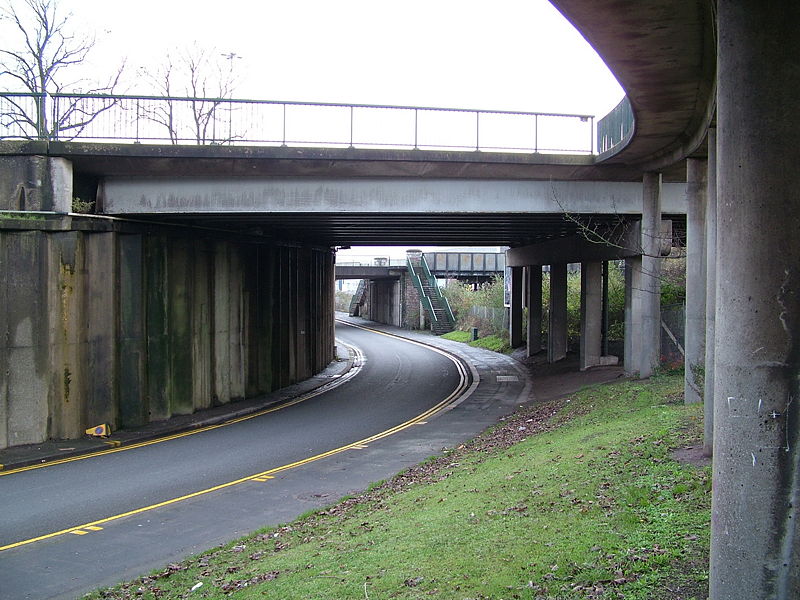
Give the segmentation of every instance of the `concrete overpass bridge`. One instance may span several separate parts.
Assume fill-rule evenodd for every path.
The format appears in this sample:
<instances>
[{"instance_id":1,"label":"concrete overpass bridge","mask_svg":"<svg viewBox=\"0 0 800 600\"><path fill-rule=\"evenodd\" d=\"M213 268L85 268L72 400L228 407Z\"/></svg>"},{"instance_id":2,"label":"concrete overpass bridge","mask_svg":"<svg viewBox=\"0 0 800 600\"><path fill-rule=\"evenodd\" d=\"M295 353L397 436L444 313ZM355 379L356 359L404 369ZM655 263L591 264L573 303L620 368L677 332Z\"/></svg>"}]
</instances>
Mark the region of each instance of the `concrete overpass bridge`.
<instances>
[{"instance_id":1,"label":"concrete overpass bridge","mask_svg":"<svg viewBox=\"0 0 800 600\"><path fill-rule=\"evenodd\" d=\"M222 401L306 375L330 358L328 309L320 300L332 274L331 245L361 243L436 243L475 243L483 233L492 243L513 246L508 263L525 277L528 298L535 298L539 266L577 260L585 263L585 311L596 314L599 264L609 256L574 238L589 215L599 226L619 221L615 185L629 185L640 204L630 215L641 222L637 243L627 249L628 307L626 334L627 368L644 376L652 372L656 358L660 221L670 206L670 183L685 183L687 251L687 400L706 398L706 449L715 455L710 595L714 600L800 597L800 546L797 521L800 403L798 377L800 226L798 151L800 120L794 108L800 80L795 58L800 55L800 6L789 3L748 3L729 0L553 0L595 48L625 88L635 126L620 129L619 142L600 146L600 155L554 155L411 148L184 147L45 141L2 143L3 208L66 212L74 191L100 189L100 212L129 217L128 221L64 217L3 224L3 265L15 265L5 277L3 327L9 341L2 352L4 443L28 441L25 436L67 434L88 415L145 419L191 409L204 397ZM408 212L403 200L452 184L451 201L484 208L498 197L511 198L496 211ZM587 313L583 332L584 356L595 356L597 324ZM584 213L578 187L598 184L595 209ZM75 412L63 401L77 390L89 401ZM237 185L237 192L215 189L210 178ZM190 394L170 383L195 376ZM119 381L147 381L152 390L118 385ZM524 291L518 282L512 294L519 308ZM447 201L429 194L430 205L441 209ZM174 357L187 352L203 369ZM35 285L25 283L31 272L44 278ZM113 397L116 405L104 407L103 397ZM558 284L552 306L561 306ZM564 221L564 211L583 217ZM391 210L376 210L384 199ZM288 197L298 207L286 211Z\"/></svg>"}]
</instances>

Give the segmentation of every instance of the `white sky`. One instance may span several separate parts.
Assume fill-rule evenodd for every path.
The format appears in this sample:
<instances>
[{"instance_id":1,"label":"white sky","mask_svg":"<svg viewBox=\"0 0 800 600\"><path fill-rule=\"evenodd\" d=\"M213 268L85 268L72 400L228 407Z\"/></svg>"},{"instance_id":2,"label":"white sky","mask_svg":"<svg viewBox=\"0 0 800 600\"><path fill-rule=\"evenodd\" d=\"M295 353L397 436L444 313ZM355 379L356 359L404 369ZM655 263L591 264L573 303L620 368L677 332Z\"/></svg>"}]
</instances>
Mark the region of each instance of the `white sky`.
<instances>
[{"instance_id":1,"label":"white sky","mask_svg":"<svg viewBox=\"0 0 800 600\"><path fill-rule=\"evenodd\" d=\"M615 79L584 39L546 0L405 0L401 2L370 0L138 0L127 2L101 0L55 0L60 11L72 13L70 23L78 33L96 34L97 41L88 66L100 79L126 59L128 76L121 91L130 94L156 94L136 72L141 66L154 73L168 52L176 53L195 44L242 57L234 59L239 82L233 97L255 99L425 106L587 114L602 117L617 104L624 94ZM378 253L403 254L400 248ZM10 0L11 4L22 8L22 0ZM369 250L353 249L352 253L365 254Z\"/></svg>"},{"instance_id":2,"label":"white sky","mask_svg":"<svg viewBox=\"0 0 800 600\"><path fill-rule=\"evenodd\" d=\"M104 0L57 0L59 8L72 12L74 24L98 33L94 59L112 65L126 56L131 76L140 65L153 69L170 49L189 47L193 42L214 47L221 53L234 53L243 58L234 60L242 80L234 96L258 99L343 102L572 113L604 116L624 95L610 72L584 39L546 0L406 0L398 2L372 0L138 0L129 3ZM129 93L147 93L139 79L131 78L126 86Z\"/></svg>"}]
</instances>

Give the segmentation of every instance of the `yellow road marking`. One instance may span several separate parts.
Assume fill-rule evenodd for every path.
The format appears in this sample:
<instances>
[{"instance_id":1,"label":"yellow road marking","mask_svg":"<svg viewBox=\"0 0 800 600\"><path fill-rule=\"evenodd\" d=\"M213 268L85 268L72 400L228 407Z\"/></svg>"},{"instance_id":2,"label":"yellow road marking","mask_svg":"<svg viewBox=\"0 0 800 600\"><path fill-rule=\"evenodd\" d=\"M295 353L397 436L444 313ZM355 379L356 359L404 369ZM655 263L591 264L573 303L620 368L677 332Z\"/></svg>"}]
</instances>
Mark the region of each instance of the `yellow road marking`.
<instances>
[{"instance_id":1,"label":"yellow road marking","mask_svg":"<svg viewBox=\"0 0 800 600\"><path fill-rule=\"evenodd\" d=\"M330 382L302 396L278 405L220 423L190 430L150 440L122 446L120 441L105 441L104 443L114 445L112 448L77 456L64 458L3 471L0 464L0 476L49 467L72 462L139 448L177 439L246 421L252 419L287 408L308 400L324 393L331 389ZM342 376L334 380L337 387L356 374L359 368L354 368L346 377ZM357 347L347 346L354 349L356 354L356 367L360 366L358 362L363 363L363 357Z\"/></svg>"},{"instance_id":2,"label":"yellow road marking","mask_svg":"<svg viewBox=\"0 0 800 600\"><path fill-rule=\"evenodd\" d=\"M392 337L436 351L454 362L459 374L459 385L446 398L419 415L401 424L363 439L301 460L222 484L150 505L80 525L71 527L47 534L1 546L0 552L36 542L54 538L69 533L84 535L88 533L85 529L91 529L107 523L194 498L250 481L270 478L275 474L292 469L353 449L366 446L370 443L390 436L415 425L423 423L428 418L443 409L461 395L467 387L466 369L459 361L447 353L436 348L397 336L347 323L345 324L390 337ZM276 407L263 412L271 412L280 408ZM208 428L212 429L224 425L220 424ZM111 450L105 453L119 451Z\"/></svg>"}]
</instances>

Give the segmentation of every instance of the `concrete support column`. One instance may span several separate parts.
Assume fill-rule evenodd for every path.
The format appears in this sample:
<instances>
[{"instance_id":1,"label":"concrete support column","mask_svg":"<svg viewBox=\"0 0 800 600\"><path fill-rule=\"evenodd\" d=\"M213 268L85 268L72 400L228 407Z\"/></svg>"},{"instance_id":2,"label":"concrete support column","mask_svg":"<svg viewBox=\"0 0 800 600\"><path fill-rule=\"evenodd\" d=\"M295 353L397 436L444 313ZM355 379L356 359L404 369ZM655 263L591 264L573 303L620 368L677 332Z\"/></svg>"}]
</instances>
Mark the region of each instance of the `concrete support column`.
<instances>
[{"instance_id":1,"label":"concrete support column","mask_svg":"<svg viewBox=\"0 0 800 600\"><path fill-rule=\"evenodd\" d=\"M625 312L624 335L624 368L627 376L637 376L639 371L639 359L641 352L641 295L640 291L642 275L641 268L641 256L625 259Z\"/></svg>"},{"instance_id":2,"label":"concrete support column","mask_svg":"<svg viewBox=\"0 0 800 600\"><path fill-rule=\"evenodd\" d=\"M718 5L718 74L717 135L718 210L714 444L710 590L712 600L794 599L800 597L800 425L800 204L798 200L800 117L795 106L800 87L800 73L795 58L800 55L800 3L742 2L719 0Z\"/></svg>"},{"instance_id":3,"label":"concrete support column","mask_svg":"<svg viewBox=\"0 0 800 600\"><path fill-rule=\"evenodd\" d=\"M522 325L523 303L522 290L523 292L523 267L511 267L511 291L509 321L509 338L511 347L515 348L522 345Z\"/></svg>"},{"instance_id":4,"label":"concrete support column","mask_svg":"<svg viewBox=\"0 0 800 600\"><path fill-rule=\"evenodd\" d=\"M542 269L540 265L533 265L526 268L528 318L527 327L527 356L530 357L541 351L542 343Z\"/></svg>"},{"instance_id":5,"label":"concrete support column","mask_svg":"<svg viewBox=\"0 0 800 600\"><path fill-rule=\"evenodd\" d=\"M642 231L641 286L633 292L641 294L641 350L638 371L641 378L651 377L658 365L660 357L660 309L661 243L661 174L652 172L644 173L643 182Z\"/></svg>"},{"instance_id":6,"label":"concrete support column","mask_svg":"<svg viewBox=\"0 0 800 600\"><path fill-rule=\"evenodd\" d=\"M602 346L602 287L603 283L602 272L602 262L583 262L581 266L581 312L580 335L580 370L601 364Z\"/></svg>"},{"instance_id":7,"label":"concrete support column","mask_svg":"<svg viewBox=\"0 0 800 600\"><path fill-rule=\"evenodd\" d=\"M567 325L567 263L550 265L550 295L548 341L548 361L553 363L566 357L568 340Z\"/></svg>"},{"instance_id":8,"label":"concrete support column","mask_svg":"<svg viewBox=\"0 0 800 600\"><path fill-rule=\"evenodd\" d=\"M705 350L706 257L705 246L705 222L707 187L707 160L689 158L687 162L687 236L686 259L686 289L684 354L684 399L686 404L703 402Z\"/></svg>"},{"instance_id":9,"label":"concrete support column","mask_svg":"<svg viewBox=\"0 0 800 600\"><path fill-rule=\"evenodd\" d=\"M704 456L711 456L713 451L713 425L715 394L714 380L715 376L714 362L715 344L716 277L717 209L717 192L716 129L710 129L708 133L708 167L706 209L706 217L705 222L706 228L705 243L706 255L706 327L704 395L704 435L703 450Z\"/></svg>"}]
</instances>

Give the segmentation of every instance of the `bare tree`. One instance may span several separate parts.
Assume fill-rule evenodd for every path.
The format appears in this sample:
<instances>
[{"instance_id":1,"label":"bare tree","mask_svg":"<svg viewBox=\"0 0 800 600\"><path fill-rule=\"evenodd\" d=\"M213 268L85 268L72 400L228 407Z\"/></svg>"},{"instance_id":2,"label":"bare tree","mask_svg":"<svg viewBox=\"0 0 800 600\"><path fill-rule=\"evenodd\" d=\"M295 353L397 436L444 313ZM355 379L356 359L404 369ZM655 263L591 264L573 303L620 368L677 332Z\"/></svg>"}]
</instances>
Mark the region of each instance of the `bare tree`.
<instances>
[{"instance_id":1,"label":"bare tree","mask_svg":"<svg viewBox=\"0 0 800 600\"><path fill-rule=\"evenodd\" d=\"M165 100L149 110L144 116L167 129L169 138L174 145L189 137L199 144L227 143L238 137L232 132L231 121L233 109L227 100L231 98L237 83L232 61L239 57L234 53L222 54L213 48L205 48L195 45L183 52L175 59L169 54L162 67L150 78L160 93L165 96ZM229 105L226 112L221 108L224 104ZM220 57L228 60L228 65L224 64ZM178 93L182 98L175 98Z\"/></svg>"},{"instance_id":2,"label":"bare tree","mask_svg":"<svg viewBox=\"0 0 800 600\"><path fill-rule=\"evenodd\" d=\"M124 64L103 84L95 85L80 79L72 81L64 79L70 68L83 63L94 46L94 39L75 35L70 32L69 23L72 15L60 13L55 0L24 0L11 3L0 9L0 19L8 25L16 40L5 39L0 54L0 82L9 82L8 88L26 93L18 96L5 95L0 115L3 125L8 128L16 128L27 138L50 139L66 131L68 137L75 137L100 114L115 105L113 99L98 104L85 102L78 98L62 99L57 111L49 106L52 94L75 93L82 86L81 94L112 94L123 72Z\"/></svg>"}]
</instances>

